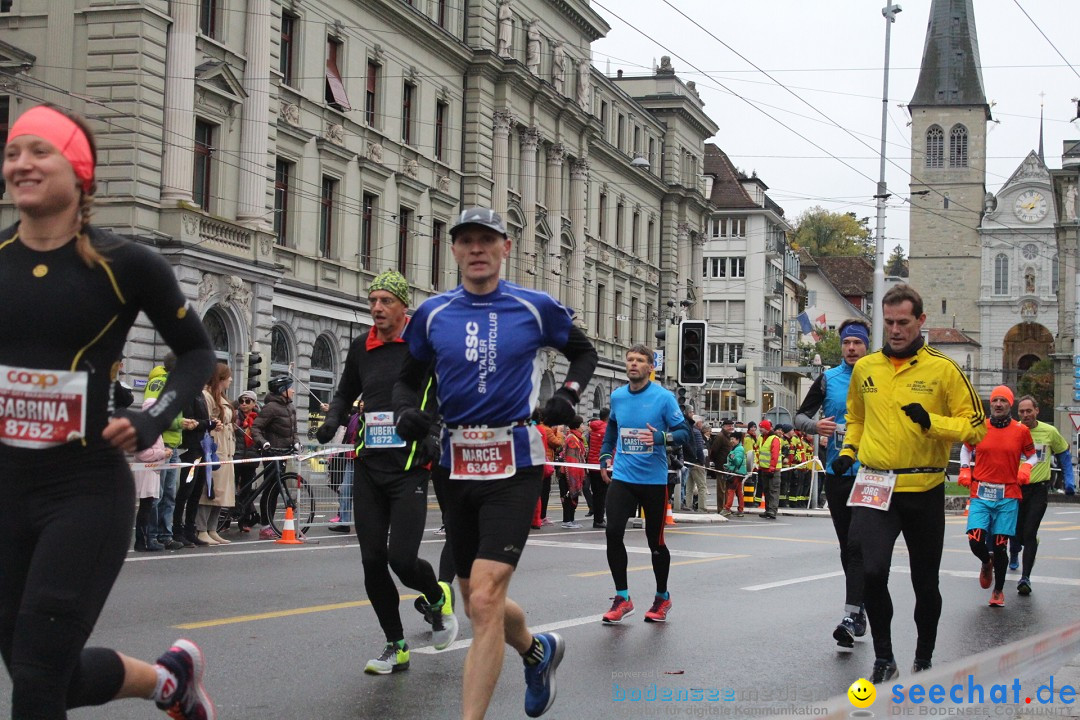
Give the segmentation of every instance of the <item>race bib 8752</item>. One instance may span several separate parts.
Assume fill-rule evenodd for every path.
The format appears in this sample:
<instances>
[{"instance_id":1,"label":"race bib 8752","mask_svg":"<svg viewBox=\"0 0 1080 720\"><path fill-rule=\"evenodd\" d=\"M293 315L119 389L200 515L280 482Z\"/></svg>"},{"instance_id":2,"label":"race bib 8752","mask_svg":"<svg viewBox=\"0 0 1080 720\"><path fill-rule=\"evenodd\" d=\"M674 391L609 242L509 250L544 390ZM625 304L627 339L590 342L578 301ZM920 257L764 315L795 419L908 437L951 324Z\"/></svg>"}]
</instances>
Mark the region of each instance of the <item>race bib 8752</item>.
<instances>
[{"instance_id":1,"label":"race bib 8752","mask_svg":"<svg viewBox=\"0 0 1080 720\"><path fill-rule=\"evenodd\" d=\"M58 446L85 436L88 375L84 372L44 370L0 365L0 443L18 447L41 449Z\"/></svg>"}]
</instances>

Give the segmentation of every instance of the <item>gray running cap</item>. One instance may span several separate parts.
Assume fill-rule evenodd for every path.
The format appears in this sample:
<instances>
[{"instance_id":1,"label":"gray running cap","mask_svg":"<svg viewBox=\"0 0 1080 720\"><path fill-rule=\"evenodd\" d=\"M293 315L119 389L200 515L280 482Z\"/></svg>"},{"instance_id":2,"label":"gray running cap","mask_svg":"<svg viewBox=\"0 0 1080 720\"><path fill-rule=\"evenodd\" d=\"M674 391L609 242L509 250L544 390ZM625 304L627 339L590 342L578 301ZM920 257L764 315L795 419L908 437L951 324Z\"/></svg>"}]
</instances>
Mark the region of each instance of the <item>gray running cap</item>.
<instances>
[{"instance_id":1,"label":"gray running cap","mask_svg":"<svg viewBox=\"0 0 1080 720\"><path fill-rule=\"evenodd\" d=\"M488 208L475 207L466 209L462 212L458 220L450 230L450 235L452 239L467 226L472 225L481 226L492 230L504 236L508 235L505 224L501 216L493 210Z\"/></svg>"}]
</instances>

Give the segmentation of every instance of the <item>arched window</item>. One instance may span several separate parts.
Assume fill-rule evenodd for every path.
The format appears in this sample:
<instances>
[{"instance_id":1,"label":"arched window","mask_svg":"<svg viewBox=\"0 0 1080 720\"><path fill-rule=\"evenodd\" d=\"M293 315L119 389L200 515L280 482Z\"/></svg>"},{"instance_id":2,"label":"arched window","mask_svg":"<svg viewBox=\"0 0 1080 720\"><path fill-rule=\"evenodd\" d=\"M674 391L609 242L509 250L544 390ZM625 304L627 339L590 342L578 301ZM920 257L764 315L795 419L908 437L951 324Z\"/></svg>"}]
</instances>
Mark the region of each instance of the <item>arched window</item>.
<instances>
[{"instance_id":1,"label":"arched window","mask_svg":"<svg viewBox=\"0 0 1080 720\"><path fill-rule=\"evenodd\" d=\"M204 325L210 338L217 358L228 362L230 359L230 345L229 336L225 319L217 308L212 308L203 319Z\"/></svg>"},{"instance_id":2,"label":"arched window","mask_svg":"<svg viewBox=\"0 0 1080 720\"><path fill-rule=\"evenodd\" d=\"M271 331L270 376L289 374L293 360L289 337L281 326L274 326Z\"/></svg>"},{"instance_id":3,"label":"arched window","mask_svg":"<svg viewBox=\"0 0 1080 720\"><path fill-rule=\"evenodd\" d=\"M311 355L308 432L308 439L313 441L315 432L325 418L325 414L322 410L321 404L330 402L334 391L335 379L335 353L330 340L327 336L319 336L315 341Z\"/></svg>"},{"instance_id":4,"label":"arched window","mask_svg":"<svg viewBox=\"0 0 1080 720\"><path fill-rule=\"evenodd\" d=\"M1009 266L1008 257L1004 254L1000 254L996 256L994 264L994 295L1007 295L1009 292Z\"/></svg>"},{"instance_id":5,"label":"arched window","mask_svg":"<svg viewBox=\"0 0 1080 720\"><path fill-rule=\"evenodd\" d=\"M949 155L949 168L968 167L968 133L966 127L958 124L954 126L950 132Z\"/></svg>"},{"instance_id":6,"label":"arched window","mask_svg":"<svg viewBox=\"0 0 1080 720\"><path fill-rule=\"evenodd\" d=\"M1057 254L1052 257L1051 280L1051 286L1052 294L1056 295L1058 292L1058 282L1059 262Z\"/></svg>"},{"instance_id":7,"label":"arched window","mask_svg":"<svg viewBox=\"0 0 1080 720\"><path fill-rule=\"evenodd\" d=\"M926 136L926 151L925 155L927 168L943 168L943 160L944 146L943 142L944 134L942 128L936 125L932 125L927 131Z\"/></svg>"}]
</instances>

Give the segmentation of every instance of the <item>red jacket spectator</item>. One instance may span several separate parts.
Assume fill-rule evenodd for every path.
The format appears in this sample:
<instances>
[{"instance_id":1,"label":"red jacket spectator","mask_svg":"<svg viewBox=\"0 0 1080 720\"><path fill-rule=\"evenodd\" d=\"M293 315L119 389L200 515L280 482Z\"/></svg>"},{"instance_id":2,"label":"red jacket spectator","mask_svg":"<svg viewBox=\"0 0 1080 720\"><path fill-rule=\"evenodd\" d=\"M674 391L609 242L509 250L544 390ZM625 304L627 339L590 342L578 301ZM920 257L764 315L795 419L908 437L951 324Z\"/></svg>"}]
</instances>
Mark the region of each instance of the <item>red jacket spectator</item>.
<instances>
[{"instance_id":1,"label":"red jacket spectator","mask_svg":"<svg viewBox=\"0 0 1080 720\"><path fill-rule=\"evenodd\" d=\"M598 464L600 451L603 443L607 425L606 420L594 419L589 422L589 431L587 461L590 464Z\"/></svg>"}]
</instances>

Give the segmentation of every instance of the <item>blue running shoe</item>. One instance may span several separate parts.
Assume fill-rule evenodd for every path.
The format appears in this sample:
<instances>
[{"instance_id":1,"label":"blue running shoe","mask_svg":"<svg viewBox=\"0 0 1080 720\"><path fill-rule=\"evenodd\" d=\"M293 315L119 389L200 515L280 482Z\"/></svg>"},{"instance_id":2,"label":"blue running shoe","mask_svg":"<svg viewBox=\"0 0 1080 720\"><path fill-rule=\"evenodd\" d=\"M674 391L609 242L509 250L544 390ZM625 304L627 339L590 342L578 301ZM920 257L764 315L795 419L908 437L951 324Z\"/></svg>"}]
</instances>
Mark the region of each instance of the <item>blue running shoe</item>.
<instances>
[{"instance_id":1,"label":"blue running shoe","mask_svg":"<svg viewBox=\"0 0 1080 720\"><path fill-rule=\"evenodd\" d=\"M544 659L536 665L525 665L526 692L524 705L527 716L535 718L542 716L552 705L556 696L555 672L563 657L565 642L557 633L542 633L534 636L544 647Z\"/></svg>"}]
</instances>

